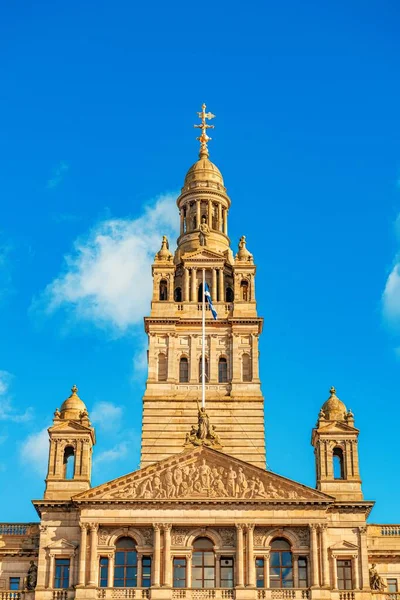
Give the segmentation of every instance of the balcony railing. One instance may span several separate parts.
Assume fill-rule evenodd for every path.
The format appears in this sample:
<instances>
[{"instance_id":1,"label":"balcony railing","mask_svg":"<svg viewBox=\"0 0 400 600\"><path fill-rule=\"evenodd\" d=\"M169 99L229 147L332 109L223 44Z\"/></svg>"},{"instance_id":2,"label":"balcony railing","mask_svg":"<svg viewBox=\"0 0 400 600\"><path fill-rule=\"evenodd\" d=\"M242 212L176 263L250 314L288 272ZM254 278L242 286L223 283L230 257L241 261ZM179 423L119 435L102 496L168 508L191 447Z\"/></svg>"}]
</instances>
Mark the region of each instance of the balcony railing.
<instances>
[{"instance_id":1,"label":"balcony railing","mask_svg":"<svg viewBox=\"0 0 400 600\"><path fill-rule=\"evenodd\" d=\"M176 588L172 590L172 599L175 600L233 600L235 597L235 589L220 588L204 589L182 588L176 589Z\"/></svg>"},{"instance_id":2,"label":"balcony railing","mask_svg":"<svg viewBox=\"0 0 400 600\"><path fill-rule=\"evenodd\" d=\"M381 535L384 536L400 536L400 525L384 525L386 526L381 526Z\"/></svg>"},{"instance_id":3,"label":"balcony railing","mask_svg":"<svg viewBox=\"0 0 400 600\"><path fill-rule=\"evenodd\" d=\"M257 596L258 600L267 600L290 599L299 600L306 599L310 598L310 593L308 589L284 589L281 588L277 589L257 589Z\"/></svg>"},{"instance_id":4,"label":"balcony railing","mask_svg":"<svg viewBox=\"0 0 400 600\"><path fill-rule=\"evenodd\" d=\"M24 592L22 591L12 591L8 590L6 591L2 590L4 591L0 591L0 600L22 600L24 596Z\"/></svg>"},{"instance_id":5,"label":"balcony railing","mask_svg":"<svg viewBox=\"0 0 400 600\"><path fill-rule=\"evenodd\" d=\"M114 599L139 600L146 599L150 597L150 592L148 588L97 588L97 598L107 600Z\"/></svg>"},{"instance_id":6,"label":"balcony railing","mask_svg":"<svg viewBox=\"0 0 400 600\"><path fill-rule=\"evenodd\" d=\"M0 535L23 536L39 532L38 524L32 523L0 523Z\"/></svg>"}]
</instances>

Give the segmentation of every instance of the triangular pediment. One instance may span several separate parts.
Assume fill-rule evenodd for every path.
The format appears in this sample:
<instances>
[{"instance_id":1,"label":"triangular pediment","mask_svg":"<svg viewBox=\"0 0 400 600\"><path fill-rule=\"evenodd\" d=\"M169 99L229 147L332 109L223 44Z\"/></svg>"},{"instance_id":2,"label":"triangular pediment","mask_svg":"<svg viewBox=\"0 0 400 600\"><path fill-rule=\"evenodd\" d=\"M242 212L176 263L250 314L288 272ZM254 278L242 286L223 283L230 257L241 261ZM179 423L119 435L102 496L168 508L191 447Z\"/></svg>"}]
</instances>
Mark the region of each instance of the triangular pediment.
<instances>
[{"instance_id":1,"label":"triangular pediment","mask_svg":"<svg viewBox=\"0 0 400 600\"><path fill-rule=\"evenodd\" d=\"M225 256L224 256L219 253L209 249L205 247L200 247L200 248L192 252L185 253L182 257L186 265L187 262L194 263L205 261L206 262L222 262L225 260Z\"/></svg>"},{"instance_id":2,"label":"triangular pediment","mask_svg":"<svg viewBox=\"0 0 400 600\"><path fill-rule=\"evenodd\" d=\"M93 428L83 425L82 423L72 420L59 420L61 421L56 421L50 429L53 432L64 432L73 433L74 431L79 432L91 432Z\"/></svg>"},{"instance_id":3,"label":"triangular pediment","mask_svg":"<svg viewBox=\"0 0 400 600\"><path fill-rule=\"evenodd\" d=\"M347 551L345 550L352 551L358 551L358 546L350 542L343 540L342 540L330 546L330 550L335 551Z\"/></svg>"},{"instance_id":4,"label":"triangular pediment","mask_svg":"<svg viewBox=\"0 0 400 600\"><path fill-rule=\"evenodd\" d=\"M56 550L54 549L67 550L74 550L77 546L77 544L74 544L70 542L63 538L61 538L47 545L46 548L49 549Z\"/></svg>"},{"instance_id":5,"label":"triangular pediment","mask_svg":"<svg viewBox=\"0 0 400 600\"><path fill-rule=\"evenodd\" d=\"M359 432L355 427L351 426L346 423L339 421L328 421L330 422L322 423L320 421L320 425L318 429L319 432L328 433L349 433L353 434Z\"/></svg>"},{"instance_id":6,"label":"triangular pediment","mask_svg":"<svg viewBox=\"0 0 400 600\"><path fill-rule=\"evenodd\" d=\"M74 497L75 501L120 501L130 500L134 501L155 500L162 502L197 500L251 502L257 501L286 502L306 501L317 502L332 502L333 498L318 491L215 450L204 447L189 450L84 492Z\"/></svg>"}]
</instances>

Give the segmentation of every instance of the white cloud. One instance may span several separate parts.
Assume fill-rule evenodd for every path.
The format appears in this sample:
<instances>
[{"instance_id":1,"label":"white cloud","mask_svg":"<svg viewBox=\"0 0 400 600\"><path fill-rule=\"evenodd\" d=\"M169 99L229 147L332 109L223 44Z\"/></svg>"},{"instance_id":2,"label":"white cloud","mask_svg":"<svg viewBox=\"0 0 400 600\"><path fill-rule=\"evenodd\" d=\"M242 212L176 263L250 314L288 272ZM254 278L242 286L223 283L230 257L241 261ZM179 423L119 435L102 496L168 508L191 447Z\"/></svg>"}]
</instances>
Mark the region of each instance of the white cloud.
<instances>
[{"instance_id":1,"label":"white cloud","mask_svg":"<svg viewBox=\"0 0 400 600\"><path fill-rule=\"evenodd\" d=\"M32 418L32 408L28 408L23 413L19 412L13 407L9 390L13 376L10 372L4 371L0 371L0 420L5 421L10 421L18 423L26 422Z\"/></svg>"},{"instance_id":2,"label":"white cloud","mask_svg":"<svg viewBox=\"0 0 400 600\"><path fill-rule=\"evenodd\" d=\"M101 464L114 462L122 458L126 457L128 450L128 445L126 442L122 442L110 449L102 452L94 456L93 463L93 467L97 469Z\"/></svg>"},{"instance_id":3,"label":"white cloud","mask_svg":"<svg viewBox=\"0 0 400 600\"><path fill-rule=\"evenodd\" d=\"M86 236L75 240L73 252L65 257L65 267L62 273L47 286L39 302L34 301L34 308L43 303L47 312L51 313L62 308L68 311L76 319L90 322L99 327L112 328L115 333L123 334L131 327L141 322L143 315L148 313L152 290L151 266L156 252L160 247L162 235L167 235L172 239L176 236L179 219L175 201L177 194L164 194L145 207L141 216L135 219L111 219L100 222Z\"/></svg>"},{"instance_id":4,"label":"white cloud","mask_svg":"<svg viewBox=\"0 0 400 600\"><path fill-rule=\"evenodd\" d=\"M95 404L92 409L90 413L90 417L94 425L99 427L105 430L114 430L119 428L121 422L122 412L122 407L117 406L110 402L103 401Z\"/></svg>"},{"instance_id":5,"label":"white cloud","mask_svg":"<svg viewBox=\"0 0 400 600\"><path fill-rule=\"evenodd\" d=\"M69 169L69 164L64 161L60 161L56 168L54 170L51 178L47 182L46 186L48 189L52 189L56 187L61 183Z\"/></svg>"},{"instance_id":6,"label":"white cloud","mask_svg":"<svg viewBox=\"0 0 400 600\"><path fill-rule=\"evenodd\" d=\"M46 428L38 432L29 435L22 444L20 450L20 459L24 466L34 469L37 473L43 477L45 477L47 470L49 447L49 436Z\"/></svg>"}]
</instances>

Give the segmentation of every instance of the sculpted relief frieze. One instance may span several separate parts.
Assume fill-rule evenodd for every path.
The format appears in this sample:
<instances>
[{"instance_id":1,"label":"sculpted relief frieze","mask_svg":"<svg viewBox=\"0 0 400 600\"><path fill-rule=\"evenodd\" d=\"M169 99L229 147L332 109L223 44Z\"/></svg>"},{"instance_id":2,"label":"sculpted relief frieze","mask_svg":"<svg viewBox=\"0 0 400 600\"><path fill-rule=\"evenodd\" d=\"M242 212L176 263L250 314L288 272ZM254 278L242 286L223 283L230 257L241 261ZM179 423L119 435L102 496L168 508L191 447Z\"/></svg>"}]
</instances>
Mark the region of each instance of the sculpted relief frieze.
<instances>
[{"instance_id":1,"label":"sculpted relief frieze","mask_svg":"<svg viewBox=\"0 0 400 600\"><path fill-rule=\"evenodd\" d=\"M108 500L119 499L123 500L128 499L136 500L149 499L157 500L210 498L247 500L256 499L276 499L289 500L306 499L318 496L318 494L301 486L250 465L244 465L225 455L221 456L198 454L184 457L179 460L169 460L147 468L85 493L85 498L103 499Z\"/></svg>"}]
</instances>

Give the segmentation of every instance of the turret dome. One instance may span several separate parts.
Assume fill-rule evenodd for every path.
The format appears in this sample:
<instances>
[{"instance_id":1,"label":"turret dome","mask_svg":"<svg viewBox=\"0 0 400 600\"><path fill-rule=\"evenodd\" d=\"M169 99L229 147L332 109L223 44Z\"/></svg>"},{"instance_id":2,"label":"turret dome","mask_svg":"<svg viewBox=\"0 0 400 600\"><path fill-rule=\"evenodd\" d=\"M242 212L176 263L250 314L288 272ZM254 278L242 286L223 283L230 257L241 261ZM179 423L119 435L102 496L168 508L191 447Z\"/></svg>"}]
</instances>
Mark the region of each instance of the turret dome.
<instances>
[{"instance_id":1,"label":"turret dome","mask_svg":"<svg viewBox=\"0 0 400 600\"><path fill-rule=\"evenodd\" d=\"M346 421L347 410L345 405L336 395L336 389L332 386L330 390L330 396L327 401L323 404L322 408L322 412L326 420L333 421Z\"/></svg>"},{"instance_id":2,"label":"turret dome","mask_svg":"<svg viewBox=\"0 0 400 600\"><path fill-rule=\"evenodd\" d=\"M222 175L217 166L209 160L208 156L203 153L200 153L200 158L190 168L186 174L183 189L184 190L195 186L197 182L208 182L216 184L218 188L220 186L224 187L224 183Z\"/></svg>"},{"instance_id":3,"label":"turret dome","mask_svg":"<svg viewBox=\"0 0 400 600\"><path fill-rule=\"evenodd\" d=\"M83 412L87 414L87 410L85 405L78 395L78 389L75 384L71 389L71 394L63 403L61 407L60 414L60 419L65 419L80 420Z\"/></svg>"}]
</instances>

